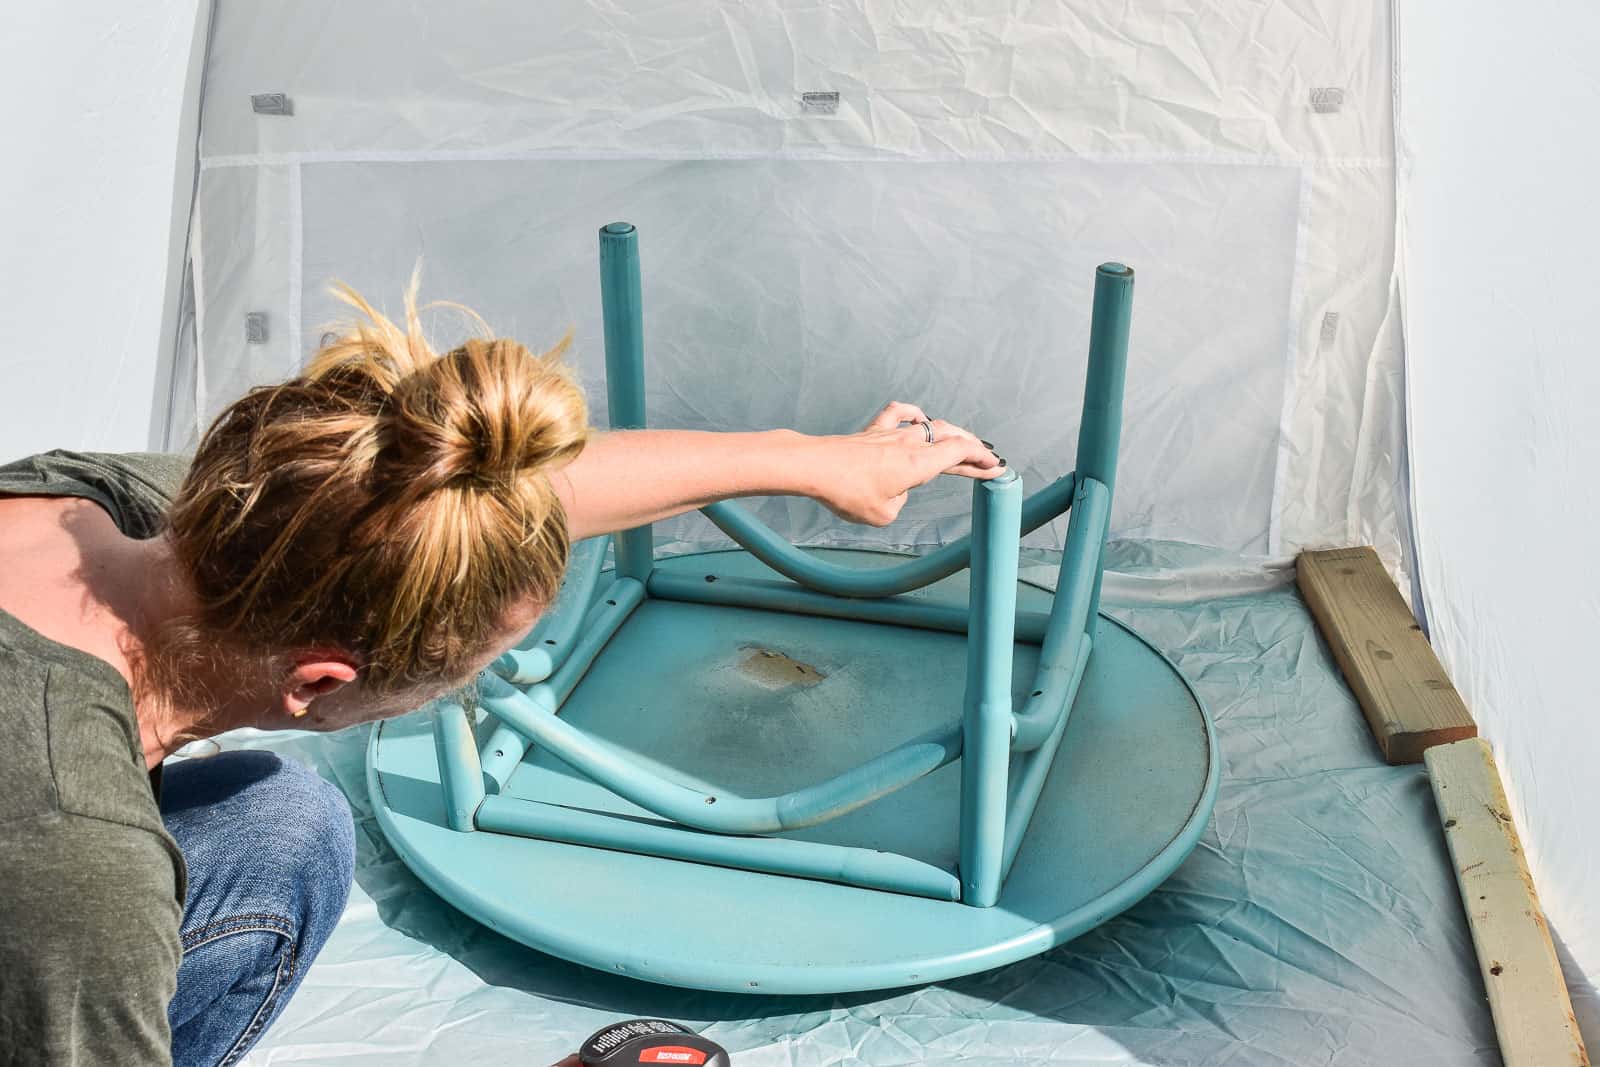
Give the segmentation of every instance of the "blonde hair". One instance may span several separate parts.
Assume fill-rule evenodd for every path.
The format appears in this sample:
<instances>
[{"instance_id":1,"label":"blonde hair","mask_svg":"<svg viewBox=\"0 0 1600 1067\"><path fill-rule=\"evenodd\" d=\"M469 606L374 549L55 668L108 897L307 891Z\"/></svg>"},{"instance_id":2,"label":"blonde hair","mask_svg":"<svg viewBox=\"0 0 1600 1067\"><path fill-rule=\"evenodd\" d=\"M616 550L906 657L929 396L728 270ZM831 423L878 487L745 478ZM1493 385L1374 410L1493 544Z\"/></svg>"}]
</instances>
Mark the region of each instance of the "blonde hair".
<instances>
[{"instance_id":1,"label":"blonde hair","mask_svg":"<svg viewBox=\"0 0 1600 1067\"><path fill-rule=\"evenodd\" d=\"M502 627L512 602L529 596L546 605L554 599L571 551L564 512L547 474L578 456L587 438L587 410L581 390L561 358L567 339L539 356L509 339L473 339L439 356L423 334L416 302L416 277L405 293L404 328L390 321L347 285L334 290L360 316L325 343L300 375L281 384L254 389L224 410L205 434L168 515L168 533L178 562L198 600L198 627L234 646L277 653L310 648L357 656L365 684L375 691L463 681L468 664Z\"/></svg>"}]
</instances>

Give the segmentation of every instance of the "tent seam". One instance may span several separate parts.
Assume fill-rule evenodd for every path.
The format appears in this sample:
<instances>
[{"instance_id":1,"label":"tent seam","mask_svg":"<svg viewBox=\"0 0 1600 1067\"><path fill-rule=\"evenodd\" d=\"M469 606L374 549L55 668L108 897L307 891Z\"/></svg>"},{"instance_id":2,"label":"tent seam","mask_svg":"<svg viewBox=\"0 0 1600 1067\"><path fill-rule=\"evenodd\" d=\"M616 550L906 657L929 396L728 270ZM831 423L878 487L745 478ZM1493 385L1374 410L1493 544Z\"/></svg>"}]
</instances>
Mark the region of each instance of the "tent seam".
<instances>
[{"instance_id":1,"label":"tent seam","mask_svg":"<svg viewBox=\"0 0 1600 1067\"><path fill-rule=\"evenodd\" d=\"M1311 169L1301 168L1295 236L1295 250L1286 321L1286 349L1284 359L1284 384L1278 423L1278 436L1272 494L1268 518L1268 557L1280 555L1282 536L1282 503L1285 498L1292 438L1291 424L1297 392L1295 376L1299 365L1298 352L1301 341L1301 319L1305 298L1305 261L1307 256L1311 192Z\"/></svg>"},{"instance_id":2,"label":"tent seam","mask_svg":"<svg viewBox=\"0 0 1600 1067\"><path fill-rule=\"evenodd\" d=\"M201 159L201 170L271 166L298 166L309 163L384 163L643 160L680 161L705 160L801 160L835 162L932 163L965 162L1058 162L1077 161L1111 163L1192 163L1241 166L1330 167L1334 168L1384 170L1393 168L1393 160L1380 157L1304 157L1265 155L1186 153L974 153L924 152L914 157L868 153L851 155L833 151L796 150L736 152L658 150L651 152L603 152L551 149L521 151L491 150L370 150L296 151L277 153L228 154Z\"/></svg>"},{"instance_id":3,"label":"tent seam","mask_svg":"<svg viewBox=\"0 0 1600 1067\"><path fill-rule=\"evenodd\" d=\"M288 236L290 244L288 257L289 285L287 314L289 333L289 347L294 371L298 371L303 362L302 333L302 309L304 274L304 232L302 166L297 163L290 169L288 187Z\"/></svg>"}]
</instances>

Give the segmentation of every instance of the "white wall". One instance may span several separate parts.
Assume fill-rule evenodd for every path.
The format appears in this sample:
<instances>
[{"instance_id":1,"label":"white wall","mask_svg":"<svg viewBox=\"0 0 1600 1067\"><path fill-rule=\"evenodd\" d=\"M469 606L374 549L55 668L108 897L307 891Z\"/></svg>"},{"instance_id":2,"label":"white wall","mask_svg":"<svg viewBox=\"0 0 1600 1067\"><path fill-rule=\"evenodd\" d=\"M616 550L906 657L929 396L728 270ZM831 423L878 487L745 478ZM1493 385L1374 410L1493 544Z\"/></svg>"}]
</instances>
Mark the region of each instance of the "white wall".
<instances>
[{"instance_id":1,"label":"white wall","mask_svg":"<svg viewBox=\"0 0 1600 1067\"><path fill-rule=\"evenodd\" d=\"M1534 6L1406 0L1400 4L1402 253L1415 504L1423 579L1434 643L1497 753L1542 900L1565 958L1578 1014L1593 1047L1600 1035L1593 980L1600 977L1600 910L1594 906L1600 871L1600 705L1593 685L1600 635L1600 571L1593 551L1600 522L1600 363L1595 316L1600 223L1596 194L1600 152L1595 143L1600 94L1600 8L1575 0Z\"/></svg>"},{"instance_id":2,"label":"white wall","mask_svg":"<svg viewBox=\"0 0 1600 1067\"><path fill-rule=\"evenodd\" d=\"M179 263L192 181L194 101L200 0L75 0L71 3L8 4L0 34L0 144L6 145L0 185L0 460L54 447L129 450L148 448L159 383L171 345L162 337L176 293L170 279Z\"/></svg>"}]
</instances>

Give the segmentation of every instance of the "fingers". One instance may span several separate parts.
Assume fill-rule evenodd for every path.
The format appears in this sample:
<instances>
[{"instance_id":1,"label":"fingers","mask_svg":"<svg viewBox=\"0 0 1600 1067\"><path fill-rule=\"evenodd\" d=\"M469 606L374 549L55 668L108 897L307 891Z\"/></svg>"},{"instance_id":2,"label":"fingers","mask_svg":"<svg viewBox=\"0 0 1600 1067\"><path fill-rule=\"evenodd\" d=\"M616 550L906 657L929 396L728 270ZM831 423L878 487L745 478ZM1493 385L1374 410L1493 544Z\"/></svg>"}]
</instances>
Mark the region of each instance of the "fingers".
<instances>
[{"instance_id":1,"label":"fingers","mask_svg":"<svg viewBox=\"0 0 1600 1067\"><path fill-rule=\"evenodd\" d=\"M969 464L959 464L940 473L949 474L984 481L999 477L1007 471L1008 467L1003 462L995 462L991 460L991 465L987 467L982 467Z\"/></svg>"},{"instance_id":2,"label":"fingers","mask_svg":"<svg viewBox=\"0 0 1600 1067\"><path fill-rule=\"evenodd\" d=\"M988 448L972 433L964 428L942 419L930 419L920 407L906 402L892 401L886 405L868 425L866 430L900 430L909 441L919 438L927 441L927 431L924 426L931 428L934 442L957 438Z\"/></svg>"},{"instance_id":3,"label":"fingers","mask_svg":"<svg viewBox=\"0 0 1600 1067\"><path fill-rule=\"evenodd\" d=\"M941 472L982 479L994 478L1004 471L1005 465L992 446L964 428L941 420L932 420L936 444L946 446L945 457L954 454L957 458L942 464Z\"/></svg>"},{"instance_id":4,"label":"fingers","mask_svg":"<svg viewBox=\"0 0 1600 1067\"><path fill-rule=\"evenodd\" d=\"M941 419L935 419L930 421L934 432L934 438L936 442L954 438L959 438L973 443L982 444L975 434L961 427Z\"/></svg>"},{"instance_id":5,"label":"fingers","mask_svg":"<svg viewBox=\"0 0 1600 1067\"><path fill-rule=\"evenodd\" d=\"M981 441L969 433L963 432L939 439L927 450L931 454L928 463L933 472L928 475L929 479L941 472L984 480L997 477L1006 470L1004 462Z\"/></svg>"},{"instance_id":6,"label":"fingers","mask_svg":"<svg viewBox=\"0 0 1600 1067\"><path fill-rule=\"evenodd\" d=\"M927 422L928 418L921 408L913 404L897 401L891 401L873 418L866 428L870 430L892 430L904 422L913 422L918 423Z\"/></svg>"}]
</instances>

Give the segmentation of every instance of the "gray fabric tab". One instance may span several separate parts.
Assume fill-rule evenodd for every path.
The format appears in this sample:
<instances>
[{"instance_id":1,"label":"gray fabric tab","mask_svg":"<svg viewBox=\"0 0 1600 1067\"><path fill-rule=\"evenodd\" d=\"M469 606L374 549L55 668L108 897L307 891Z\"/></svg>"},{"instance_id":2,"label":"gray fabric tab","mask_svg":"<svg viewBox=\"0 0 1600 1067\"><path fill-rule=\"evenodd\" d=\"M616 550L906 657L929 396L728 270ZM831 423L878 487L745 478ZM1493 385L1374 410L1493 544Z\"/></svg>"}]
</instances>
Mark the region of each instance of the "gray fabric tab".
<instances>
[{"instance_id":1,"label":"gray fabric tab","mask_svg":"<svg viewBox=\"0 0 1600 1067\"><path fill-rule=\"evenodd\" d=\"M840 101L840 93L836 91L813 91L801 93L801 111L806 114L817 115L834 115L838 112Z\"/></svg>"},{"instance_id":2,"label":"gray fabric tab","mask_svg":"<svg viewBox=\"0 0 1600 1067\"><path fill-rule=\"evenodd\" d=\"M1315 113L1336 113L1341 109L1344 101L1344 89L1335 87L1322 87L1310 89L1310 106Z\"/></svg>"},{"instance_id":3,"label":"gray fabric tab","mask_svg":"<svg viewBox=\"0 0 1600 1067\"><path fill-rule=\"evenodd\" d=\"M268 316L266 312L251 312L246 315L245 322L245 338L247 343L254 345L265 344L269 339L268 324Z\"/></svg>"},{"instance_id":4,"label":"gray fabric tab","mask_svg":"<svg viewBox=\"0 0 1600 1067\"><path fill-rule=\"evenodd\" d=\"M293 116L293 100L285 93L252 94L251 99L252 108L255 113L263 115Z\"/></svg>"}]
</instances>

